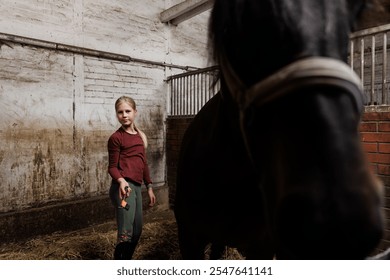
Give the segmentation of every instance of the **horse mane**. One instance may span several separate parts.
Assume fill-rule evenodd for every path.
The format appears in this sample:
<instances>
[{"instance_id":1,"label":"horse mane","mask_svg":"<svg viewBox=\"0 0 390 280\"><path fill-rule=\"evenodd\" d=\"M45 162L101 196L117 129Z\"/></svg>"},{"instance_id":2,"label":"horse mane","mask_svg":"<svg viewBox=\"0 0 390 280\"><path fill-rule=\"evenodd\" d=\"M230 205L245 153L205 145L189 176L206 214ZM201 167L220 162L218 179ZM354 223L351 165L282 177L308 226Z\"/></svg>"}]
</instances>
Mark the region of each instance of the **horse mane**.
<instances>
[{"instance_id":1,"label":"horse mane","mask_svg":"<svg viewBox=\"0 0 390 280\"><path fill-rule=\"evenodd\" d=\"M214 8L211 15L209 25L209 47L211 59L217 64L223 59L227 59L231 64L245 84L250 85L289 63L301 57L310 56L328 56L346 61L348 52L348 34L354 29L355 23L366 7L368 3L375 0L322 0L314 1L300 0L296 1L276 0L215 0ZM266 53L279 54L278 56L272 55L272 62ZM261 64L262 73L256 66Z\"/></svg>"}]
</instances>

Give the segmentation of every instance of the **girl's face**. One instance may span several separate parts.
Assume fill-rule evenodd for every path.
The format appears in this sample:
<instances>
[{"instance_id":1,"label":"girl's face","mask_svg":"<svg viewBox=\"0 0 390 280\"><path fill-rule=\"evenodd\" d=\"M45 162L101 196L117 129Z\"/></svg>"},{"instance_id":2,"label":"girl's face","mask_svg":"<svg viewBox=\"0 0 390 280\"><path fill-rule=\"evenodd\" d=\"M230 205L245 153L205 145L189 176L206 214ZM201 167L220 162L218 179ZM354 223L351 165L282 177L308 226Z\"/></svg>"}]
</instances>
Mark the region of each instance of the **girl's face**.
<instances>
[{"instance_id":1,"label":"girl's face","mask_svg":"<svg viewBox=\"0 0 390 280\"><path fill-rule=\"evenodd\" d=\"M137 111L133 108L132 108L130 104L126 102L121 102L117 107L116 112L117 118L120 124L125 128L131 127L134 122L136 115Z\"/></svg>"}]
</instances>

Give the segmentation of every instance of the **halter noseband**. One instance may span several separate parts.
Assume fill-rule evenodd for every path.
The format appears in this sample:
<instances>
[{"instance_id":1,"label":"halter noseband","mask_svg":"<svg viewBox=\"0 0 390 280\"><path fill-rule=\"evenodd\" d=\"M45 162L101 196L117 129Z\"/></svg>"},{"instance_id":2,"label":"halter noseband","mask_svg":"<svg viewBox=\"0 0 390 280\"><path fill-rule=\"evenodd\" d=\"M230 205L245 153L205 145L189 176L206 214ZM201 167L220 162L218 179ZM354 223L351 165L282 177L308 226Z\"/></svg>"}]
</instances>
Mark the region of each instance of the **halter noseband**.
<instances>
[{"instance_id":1,"label":"halter noseband","mask_svg":"<svg viewBox=\"0 0 390 280\"><path fill-rule=\"evenodd\" d=\"M324 57L308 57L296 61L284 67L277 72L254 85L248 88L243 84L227 61L223 59L220 60L221 71L225 78L227 86L233 97L237 102L241 111L245 111L250 105L255 104L260 106L300 89L311 86L318 86L325 85L338 87L345 90L351 94L359 114L361 114L364 106L362 93L363 89L361 81L354 71L345 63L336 59Z\"/></svg>"}]
</instances>

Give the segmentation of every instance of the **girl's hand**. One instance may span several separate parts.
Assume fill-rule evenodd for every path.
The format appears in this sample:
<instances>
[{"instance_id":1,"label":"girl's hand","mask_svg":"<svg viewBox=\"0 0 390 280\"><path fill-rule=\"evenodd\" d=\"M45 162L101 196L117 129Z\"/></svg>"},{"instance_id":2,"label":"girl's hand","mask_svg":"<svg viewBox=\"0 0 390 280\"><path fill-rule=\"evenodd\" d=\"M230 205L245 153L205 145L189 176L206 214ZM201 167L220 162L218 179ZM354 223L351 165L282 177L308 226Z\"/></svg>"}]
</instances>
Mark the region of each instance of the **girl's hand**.
<instances>
[{"instance_id":1,"label":"girl's hand","mask_svg":"<svg viewBox=\"0 0 390 280\"><path fill-rule=\"evenodd\" d=\"M149 204L150 207L154 206L154 205L156 202L156 198L154 194L153 189L151 186L151 184L147 186L150 203Z\"/></svg>"},{"instance_id":2,"label":"girl's hand","mask_svg":"<svg viewBox=\"0 0 390 280\"><path fill-rule=\"evenodd\" d=\"M119 193L120 199L123 199L129 196L131 191L132 191L127 181L123 179L119 181Z\"/></svg>"}]
</instances>

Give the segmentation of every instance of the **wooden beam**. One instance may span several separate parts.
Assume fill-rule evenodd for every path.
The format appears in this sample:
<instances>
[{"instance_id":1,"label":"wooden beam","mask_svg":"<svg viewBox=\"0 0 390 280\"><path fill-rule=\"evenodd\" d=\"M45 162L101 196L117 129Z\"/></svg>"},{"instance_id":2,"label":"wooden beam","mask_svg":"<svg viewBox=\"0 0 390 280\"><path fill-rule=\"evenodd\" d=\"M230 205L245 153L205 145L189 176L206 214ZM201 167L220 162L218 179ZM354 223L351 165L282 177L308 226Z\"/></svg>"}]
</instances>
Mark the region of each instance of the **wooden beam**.
<instances>
[{"instance_id":1,"label":"wooden beam","mask_svg":"<svg viewBox=\"0 0 390 280\"><path fill-rule=\"evenodd\" d=\"M205 11L209 9L213 6L214 0L186 0L182 2L167 9L160 13L160 20L164 23L170 22L172 24L176 25Z\"/></svg>"}]
</instances>

